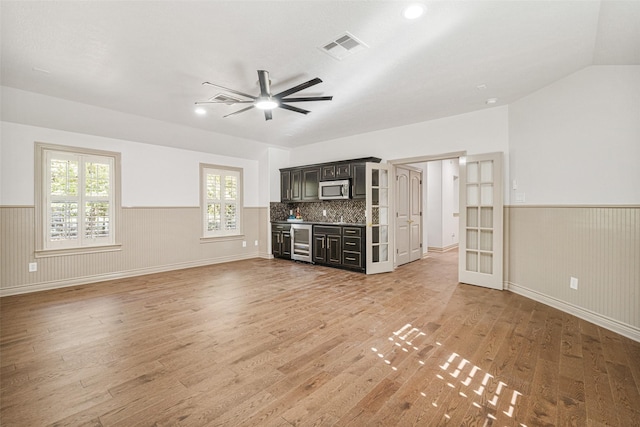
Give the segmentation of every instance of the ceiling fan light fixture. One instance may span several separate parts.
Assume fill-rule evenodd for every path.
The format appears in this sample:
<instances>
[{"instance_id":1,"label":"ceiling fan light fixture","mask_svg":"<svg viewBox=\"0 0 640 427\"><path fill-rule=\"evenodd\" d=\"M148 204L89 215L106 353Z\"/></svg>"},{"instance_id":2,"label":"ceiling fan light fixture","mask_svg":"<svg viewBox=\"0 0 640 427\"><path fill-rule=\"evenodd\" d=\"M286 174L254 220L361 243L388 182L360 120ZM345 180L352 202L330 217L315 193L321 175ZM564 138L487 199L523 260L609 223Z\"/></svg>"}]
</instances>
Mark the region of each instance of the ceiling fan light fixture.
<instances>
[{"instance_id":1,"label":"ceiling fan light fixture","mask_svg":"<svg viewBox=\"0 0 640 427\"><path fill-rule=\"evenodd\" d=\"M259 109L264 110L271 110L276 108L280 105L279 104L275 99L268 97L270 98L258 98L255 103L254 106Z\"/></svg>"},{"instance_id":2,"label":"ceiling fan light fixture","mask_svg":"<svg viewBox=\"0 0 640 427\"><path fill-rule=\"evenodd\" d=\"M425 9L424 5L418 3L410 5L404 9L403 14L403 15L406 19L411 20L416 19L423 15L425 11Z\"/></svg>"}]
</instances>

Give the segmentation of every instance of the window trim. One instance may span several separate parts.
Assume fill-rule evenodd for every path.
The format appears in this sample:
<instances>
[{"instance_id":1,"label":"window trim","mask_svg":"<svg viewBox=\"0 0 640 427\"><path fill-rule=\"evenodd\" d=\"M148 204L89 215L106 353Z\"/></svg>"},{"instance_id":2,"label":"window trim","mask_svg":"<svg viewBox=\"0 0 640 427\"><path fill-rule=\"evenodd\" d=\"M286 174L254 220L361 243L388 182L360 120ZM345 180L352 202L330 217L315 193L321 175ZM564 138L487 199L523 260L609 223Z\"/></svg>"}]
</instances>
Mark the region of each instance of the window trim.
<instances>
[{"instance_id":1,"label":"window trim","mask_svg":"<svg viewBox=\"0 0 640 427\"><path fill-rule=\"evenodd\" d=\"M34 188L35 214L35 258L70 255L100 252L116 251L121 249L120 231L121 227L121 154L117 152L46 143L35 141ZM112 229L114 234L112 242L105 244L59 248L46 248L46 228L44 223L47 217L45 210L47 196L45 192L46 185L43 180L47 177L46 151L56 151L75 155L111 157L114 165L112 186L113 192L113 208L112 217L113 225Z\"/></svg>"},{"instance_id":2,"label":"window trim","mask_svg":"<svg viewBox=\"0 0 640 427\"><path fill-rule=\"evenodd\" d=\"M199 172L200 213L200 226L201 242L204 243L212 241L226 241L237 240L244 237L244 187L243 168L212 164L200 163ZM238 201L238 216L239 226L235 233L226 233L218 235L206 235L207 213L206 204L206 171L211 169L226 171L237 173L239 178L238 187L239 194Z\"/></svg>"}]
</instances>

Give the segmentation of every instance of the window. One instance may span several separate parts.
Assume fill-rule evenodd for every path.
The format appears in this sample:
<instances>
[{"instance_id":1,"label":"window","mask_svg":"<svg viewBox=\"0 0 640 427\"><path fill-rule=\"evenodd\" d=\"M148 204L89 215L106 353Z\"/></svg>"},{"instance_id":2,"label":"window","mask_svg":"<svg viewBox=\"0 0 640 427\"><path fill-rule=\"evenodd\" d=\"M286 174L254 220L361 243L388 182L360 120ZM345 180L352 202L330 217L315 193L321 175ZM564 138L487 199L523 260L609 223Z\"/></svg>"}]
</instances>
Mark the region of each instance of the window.
<instances>
[{"instance_id":1,"label":"window","mask_svg":"<svg viewBox=\"0 0 640 427\"><path fill-rule=\"evenodd\" d=\"M36 158L38 175L36 182L37 221L40 239L37 249L41 251L72 249L88 249L116 245L116 227L119 210L119 154L71 147L37 144L36 146Z\"/></svg>"},{"instance_id":2,"label":"window","mask_svg":"<svg viewBox=\"0 0 640 427\"><path fill-rule=\"evenodd\" d=\"M203 237L216 237L242 235L242 223L241 219L242 207L242 169L201 164L201 181L203 232Z\"/></svg>"}]
</instances>

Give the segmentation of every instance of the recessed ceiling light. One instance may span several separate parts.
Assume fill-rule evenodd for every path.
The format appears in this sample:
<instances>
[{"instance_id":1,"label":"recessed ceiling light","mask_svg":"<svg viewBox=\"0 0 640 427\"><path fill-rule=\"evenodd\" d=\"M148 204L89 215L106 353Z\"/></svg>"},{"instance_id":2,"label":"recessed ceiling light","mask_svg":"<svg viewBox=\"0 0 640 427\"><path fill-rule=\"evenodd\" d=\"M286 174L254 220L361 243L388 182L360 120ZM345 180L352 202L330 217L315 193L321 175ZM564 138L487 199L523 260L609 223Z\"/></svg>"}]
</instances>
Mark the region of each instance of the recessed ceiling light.
<instances>
[{"instance_id":1,"label":"recessed ceiling light","mask_svg":"<svg viewBox=\"0 0 640 427\"><path fill-rule=\"evenodd\" d=\"M199 115L204 115L206 114L206 110L204 108L200 107L199 107L195 109L195 113Z\"/></svg>"},{"instance_id":2,"label":"recessed ceiling light","mask_svg":"<svg viewBox=\"0 0 640 427\"><path fill-rule=\"evenodd\" d=\"M486 104L490 105L492 104L496 104L498 100L498 98L490 98L486 100Z\"/></svg>"},{"instance_id":3,"label":"recessed ceiling light","mask_svg":"<svg viewBox=\"0 0 640 427\"><path fill-rule=\"evenodd\" d=\"M419 18L425 11L425 6L421 4L412 4L405 8L403 12L403 15L405 18L410 20Z\"/></svg>"}]
</instances>

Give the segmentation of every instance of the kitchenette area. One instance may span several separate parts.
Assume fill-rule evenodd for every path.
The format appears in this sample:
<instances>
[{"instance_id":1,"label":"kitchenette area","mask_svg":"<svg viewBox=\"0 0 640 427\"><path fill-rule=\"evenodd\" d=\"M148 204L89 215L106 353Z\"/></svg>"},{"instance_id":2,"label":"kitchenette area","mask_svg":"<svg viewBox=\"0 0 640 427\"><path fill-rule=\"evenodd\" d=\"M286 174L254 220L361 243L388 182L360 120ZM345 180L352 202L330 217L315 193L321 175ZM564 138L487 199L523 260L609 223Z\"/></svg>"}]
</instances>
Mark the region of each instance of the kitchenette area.
<instances>
[{"instance_id":1,"label":"kitchenette area","mask_svg":"<svg viewBox=\"0 0 640 427\"><path fill-rule=\"evenodd\" d=\"M381 159L369 157L342 161L280 169L280 189L281 201L270 204L272 254L274 257L362 272L366 272L366 190L366 162L379 163Z\"/></svg>"}]
</instances>

